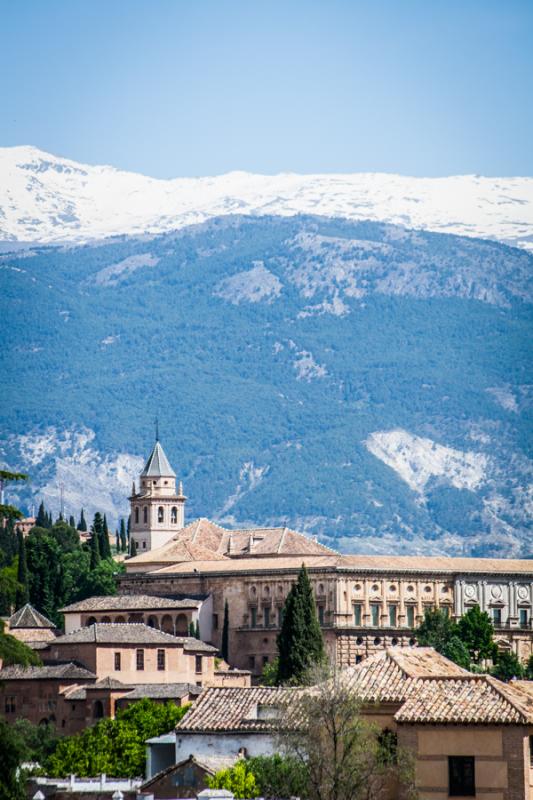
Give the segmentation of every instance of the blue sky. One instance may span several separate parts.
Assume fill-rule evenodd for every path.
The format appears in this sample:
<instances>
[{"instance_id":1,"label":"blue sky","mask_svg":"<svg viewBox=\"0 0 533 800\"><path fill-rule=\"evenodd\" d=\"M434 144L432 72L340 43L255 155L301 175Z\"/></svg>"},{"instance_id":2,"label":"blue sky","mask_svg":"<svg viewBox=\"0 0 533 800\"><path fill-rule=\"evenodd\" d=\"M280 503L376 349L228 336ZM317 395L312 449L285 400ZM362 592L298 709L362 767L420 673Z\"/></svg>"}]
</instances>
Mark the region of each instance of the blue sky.
<instances>
[{"instance_id":1,"label":"blue sky","mask_svg":"<svg viewBox=\"0 0 533 800\"><path fill-rule=\"evenodd\" d=\"M533 0L309 0L104 0L0 0L1 32L0 63L0 145L28 144L87 163L106 163L160 177L219 174L234 169L271 173L288 170L297 172L384 171L415 175L474 173L490 175L533 175Z\"/></svg>"}]
</instances>

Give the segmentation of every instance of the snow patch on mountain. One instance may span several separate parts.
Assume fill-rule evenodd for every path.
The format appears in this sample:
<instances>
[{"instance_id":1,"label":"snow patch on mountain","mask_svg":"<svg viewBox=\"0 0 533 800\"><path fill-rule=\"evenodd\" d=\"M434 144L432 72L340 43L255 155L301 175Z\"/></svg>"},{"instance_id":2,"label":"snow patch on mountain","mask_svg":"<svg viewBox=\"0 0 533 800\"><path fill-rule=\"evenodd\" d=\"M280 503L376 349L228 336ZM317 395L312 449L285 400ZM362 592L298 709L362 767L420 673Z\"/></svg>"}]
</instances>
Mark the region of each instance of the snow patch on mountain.
<instances>
[{"instance_id":1,"label":"snow patch on mountain","mask_svg":"<svg viewBox=\"0 0 533 800\"><path fill-rule=\"evenodd\" d=\"M130 512L127 499L130 492L132 481L137 478L144 464L143 458L129 453L121 452L103 456L95 444L95 432L88 428L61 431L51 425L43 432L34 432L18 437L10 436L7 444L12 453L18 449L17 463L31 475L32 469L46 462L48 477L43 486L34 493L33 499L36 504L42 499L55 516L60 512L62 490L66 515L78 515L82 506L90 516L97 510L107 514L109 520L116 520L117 514L126 515ZM13 493L13 499L24 488L20 485L8 491Z\"/></svg>"},{"instance_id":2,"label":"snow patch on mountain","mask_svg":"<svg viewBox=\"0 0 533 800\"><path fill-rule=\"evenodd\" d=\"M299 351L293 365L297 373L297 380L303 380L309 382L314 379L326 377L327 373L326 367L316 362L311 352L305 351Z\"/></svg>"},{"instance_id":3,"label":"snow patch on mountain","mask_svg":"<svg viewBox=\"0 0 533 800\"><path fill-rule=\"evenodd\" d=\"M220 510L213 515L213 520L233 524L237 524L236 519L229 513L239 502L244 496L255 489L261 482L270 467L266 466L259 467L252 461L248 461L243 464L239 472L239 481L235 490L227 499Z\"/></svg>"},{"instance_id":4,"label":"snow patch on mountain","mask_svg":"<svg viewBox=\"0 0 533 800\"><path fill-rule=\"evenodd\" d=\"M202 222L217 216L232 214L292 216L298 214L373 220L414 228L499 240L515 246L533 249L533 177L493 178L470 175L439 178L419 178L377 173L299 175L287 172L272 176L238 172L212 177L160 180L106 166L89 166L49 154L29 146L0 148L0 240L45 243L92 240L120 234L140 235L167 231Z\"/></svg>"},{"instance_id":5,"label":"snow patch on mountain","mask_svg":"<svg viewBox=\"0 0 533 800\"><path fill-rule=\"evenodd\" d=\"M430 481L437 479L458 489L467 489L474 492L485 480L489 461L486 455L478 452L458 450L441 445L428 438L416 436L403 429L374 432L363 442L369 451L397 473L399 477L407 483L411 489L421 495Z\"/></svg>"},{"instance_id":6,"label":"snow patch on mountain","mask_svg":"<svg viewBox=\"0 0 533 800\"><path fill-rule=\"evenodd\" d=\"M239 272L221 281L214 294L236 305L244 301L255 303L265 300L270 302L280 295L282 288L282 284L278 277L266 269L262 261L254 261L252 269Z\"/></svg>"},{"instance_id":7,"label":"snow patch on mountain","mask_svg":"<svg viewBox=\"0 0 533 800\"><path fill-rule=\"evenodd\" d=\"M115 286L128 277L134 272L143 267L154 267L159 263L160 259L148 253L144 254L139 254L128 257L117 263L104 268L98 271L94 277L94 281L97 285L106 286Z\"/></svg>"}]
</instances>

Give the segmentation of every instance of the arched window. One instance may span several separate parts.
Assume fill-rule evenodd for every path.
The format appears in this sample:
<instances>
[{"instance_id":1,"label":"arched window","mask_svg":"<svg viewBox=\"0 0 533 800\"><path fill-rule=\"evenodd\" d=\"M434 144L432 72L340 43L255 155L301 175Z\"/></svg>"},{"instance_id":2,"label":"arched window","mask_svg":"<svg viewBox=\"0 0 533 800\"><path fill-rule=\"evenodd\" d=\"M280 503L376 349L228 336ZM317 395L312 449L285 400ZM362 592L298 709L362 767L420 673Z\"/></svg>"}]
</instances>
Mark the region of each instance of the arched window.
<instances>
[{"instance_id":1,"label":"arched window","mask_svg":"<svg viewBox=\"0 0 533 800\"><path fill-rule=\"evenodd\" d=\"M139 522L139 509L137 506L135 509L135 523L138 524Z\"/></svg>"},{"instance_id":2,"label":"arched window","mask_svg":"<svg viewBox=\"0 0 533 800\"><path fill-rule=\"evenodd\" d=\"M158 523L163 523L164 521L164 509L161 505L159 508L158 506Z\"/></svg>"},{"instance_id":3,"label":"arched window","mask_svg":"<svg viewBox=\"0 0 533 800\"><path fill-rule=\"evenodd\" d=\"M171 510L171 523L173 524L177 524L177 507L173 506Z\"/></svg>"},{"instance_id":4,"label":"arched window","mask_svg":"<svg viewBox=\"0 0 533 800\"><path fill-rule=\"evenodd\" d=\"M93 710L93 718L98 719L99 719L103 718L104 714L104 710L102 702L100 700L96 700L94 703Z\"/></svg>"},{"instance_id":5,"label":"arched window","mask_svg":"<svg viewBox=\"0 0 533 800\"><path fill-rule=\"evenodd\" d=\"M96 617L92 616L88 618L86 622L86 626L90 626L97 623Z\"/></svg>"},{"instance_id":6,"label":"arched window","mask_svg":"<svg viewBox=\"0 0 533 800\"><path fill-rule=\"evenodd\" d=\"M147 523L148 521L148 508L145 506L143 510L143 517L144 523Z\"/></svg>"}]
</instances>

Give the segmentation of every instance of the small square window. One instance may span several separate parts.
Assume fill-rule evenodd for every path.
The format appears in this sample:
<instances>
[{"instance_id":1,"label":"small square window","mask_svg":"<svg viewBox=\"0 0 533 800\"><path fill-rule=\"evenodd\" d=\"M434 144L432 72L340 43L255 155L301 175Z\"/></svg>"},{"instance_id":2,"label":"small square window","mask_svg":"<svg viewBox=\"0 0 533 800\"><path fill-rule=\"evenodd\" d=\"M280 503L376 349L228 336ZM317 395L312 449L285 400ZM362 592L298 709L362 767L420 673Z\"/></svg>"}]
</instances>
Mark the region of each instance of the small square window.
<instances>
[{"instance_id":1,"label":"small square window","mask_svg":"<svg viewBox=\"0 0 533 800\"><path fill-rule=\"evenodd\" d=\"M475 796L476 792L475 787L475 758L470 756L450 756L448 759L449 783L449 796L462 797L466 797Z\"/></svg>"}]
</instances>

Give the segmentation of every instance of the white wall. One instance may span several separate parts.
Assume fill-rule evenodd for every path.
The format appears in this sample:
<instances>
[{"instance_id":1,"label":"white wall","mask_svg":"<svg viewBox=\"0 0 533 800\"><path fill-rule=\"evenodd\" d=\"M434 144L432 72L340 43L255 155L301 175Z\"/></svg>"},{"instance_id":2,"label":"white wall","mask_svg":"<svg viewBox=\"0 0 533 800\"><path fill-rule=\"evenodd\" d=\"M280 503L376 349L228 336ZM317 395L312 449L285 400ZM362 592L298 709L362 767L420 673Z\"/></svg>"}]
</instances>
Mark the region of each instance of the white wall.
<instances>
[{"instance_id":1,"label":"white wall","mask_svg":"<svg viewBox=\"0 0 533 800\"><path fill-rule=\"evenodd\" d=\"M64 613L65 634L68 634L75 630L81 629L81 613Z\"/></svg>"},{"instance_id":2,"label":"white wall","mask_svg":"<svg viewBox=\"0 0 533 800\"><path fill-rule=\"evenodd\" d=\"M192 754L196 756L207 755L213 756L224 755L238 755L240 748L246 748L247 756L272 755L277 751L272 737L266 734L252 733L218 734L188 733L176 731L176 763L188 757Z\"/></svg>"}]
</instances>

